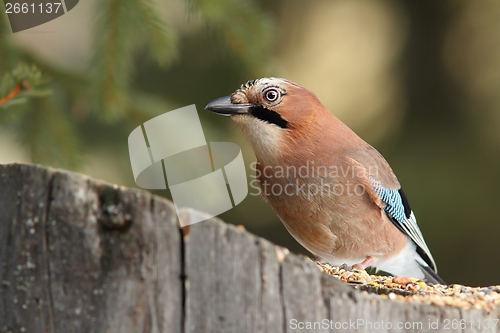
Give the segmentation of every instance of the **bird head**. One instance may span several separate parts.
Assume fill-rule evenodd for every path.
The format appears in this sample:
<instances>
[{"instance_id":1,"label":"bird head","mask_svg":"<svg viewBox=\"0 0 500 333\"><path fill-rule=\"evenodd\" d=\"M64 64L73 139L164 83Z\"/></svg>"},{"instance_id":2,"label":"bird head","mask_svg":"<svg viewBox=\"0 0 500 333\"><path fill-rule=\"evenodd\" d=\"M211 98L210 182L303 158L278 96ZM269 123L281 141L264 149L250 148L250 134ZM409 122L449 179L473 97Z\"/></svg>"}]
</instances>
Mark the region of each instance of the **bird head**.
<instances>
[{"instance_id":1,"label":"bird head","mask_svg":"<svg viewBox=\"0 0 500 333\"><path fill-rule=\"evenodd\" d=\"M252 80L244 84L231 95L214 100L207 104L204 108L219 114L228 116L240 126L248 138L259 160L271 162L285 155L293 150L292 146L300 141L311 142L310 134L318 132L316 128L320 123L320 118L331 116L314 94L302 86L290 81L279 78L263 78Z\"/></svg>"}]
</instances>

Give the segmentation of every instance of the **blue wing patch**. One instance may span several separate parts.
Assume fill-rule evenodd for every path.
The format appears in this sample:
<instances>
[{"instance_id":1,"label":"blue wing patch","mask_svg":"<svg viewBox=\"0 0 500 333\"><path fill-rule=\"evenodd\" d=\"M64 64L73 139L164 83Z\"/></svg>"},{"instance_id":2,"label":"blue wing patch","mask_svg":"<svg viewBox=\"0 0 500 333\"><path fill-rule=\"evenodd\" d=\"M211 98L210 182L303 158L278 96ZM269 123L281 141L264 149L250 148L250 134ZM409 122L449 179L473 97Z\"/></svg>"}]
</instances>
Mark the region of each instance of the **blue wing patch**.
<instances>
[{"instance_id":1,"label":"blue wing patch","mask_svg":"<svg viewBox=\"0 0 500 333\"><path fill-rule=\"evenodd\" d=\"M409 216L407 210L409 210L409 206L403 200L400 190L392 190L386 189L377 182L375 180L373 177L370 177L373 183L373 187L375 192L386 205L384 209L386 213L392 217L400 223L404 223L408 220Z\"/></svg>"}]
</instances>

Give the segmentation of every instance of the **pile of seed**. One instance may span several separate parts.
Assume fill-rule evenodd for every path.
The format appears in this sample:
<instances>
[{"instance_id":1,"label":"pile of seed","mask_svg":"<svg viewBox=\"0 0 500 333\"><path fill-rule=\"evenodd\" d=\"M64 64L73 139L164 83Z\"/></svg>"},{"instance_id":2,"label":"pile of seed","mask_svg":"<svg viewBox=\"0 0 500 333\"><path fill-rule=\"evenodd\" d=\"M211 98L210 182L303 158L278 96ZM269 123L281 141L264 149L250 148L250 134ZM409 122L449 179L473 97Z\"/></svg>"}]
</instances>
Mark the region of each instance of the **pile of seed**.
<instances>
[{"instance_id":1,"label":"pile of seed","mask_svg":"<svg viewBox=\"0 0 500 333\"><path fill-rule=\"evenodd\" d=\"M320 270L349 284L357 289L379 294L390 299L405 301L415 301L426 304L432 304L440 306L448 305L465 309L475 308L476 309L483 309L488 311L500 305L500 285L485 287L470 287L454 284L450 285L428 284L423 280L409 277L398 277L374 275L370 275L364 270L357 270L347 271L341 268L331 266L328 264L318 264Z\"/></svg>"}]
</instances>

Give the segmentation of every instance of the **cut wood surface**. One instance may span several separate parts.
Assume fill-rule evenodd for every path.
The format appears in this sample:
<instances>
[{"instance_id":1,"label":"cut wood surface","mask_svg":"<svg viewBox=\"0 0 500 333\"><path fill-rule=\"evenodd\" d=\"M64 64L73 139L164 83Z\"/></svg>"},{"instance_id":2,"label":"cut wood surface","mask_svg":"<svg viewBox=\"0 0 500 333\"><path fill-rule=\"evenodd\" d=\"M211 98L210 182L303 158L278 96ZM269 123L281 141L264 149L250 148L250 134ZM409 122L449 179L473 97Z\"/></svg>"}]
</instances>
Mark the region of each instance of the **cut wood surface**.
<instances>
[{"instance_id":1,"label":"cut wood surface","mask_svg":"<svg viewBox=\"0 0 500 333\"><path fill-rule=\"evenodd\" d=\"M182 232L174 206L170 201L143 191L110 185L79 174L31 165L0 165L0 332L121 332L180 332L335 332L339 331L380 332L426 331L433 332L496 332L500 325L493 326L500 311L465 310L453 307L395 301L382 296L359 291L332 277L320 272L314 263L233 225L227 224L215 218L193 225ZM188 219L199 212L185 208L179 214L181 219Z\"/></svg>"}]
</instances>

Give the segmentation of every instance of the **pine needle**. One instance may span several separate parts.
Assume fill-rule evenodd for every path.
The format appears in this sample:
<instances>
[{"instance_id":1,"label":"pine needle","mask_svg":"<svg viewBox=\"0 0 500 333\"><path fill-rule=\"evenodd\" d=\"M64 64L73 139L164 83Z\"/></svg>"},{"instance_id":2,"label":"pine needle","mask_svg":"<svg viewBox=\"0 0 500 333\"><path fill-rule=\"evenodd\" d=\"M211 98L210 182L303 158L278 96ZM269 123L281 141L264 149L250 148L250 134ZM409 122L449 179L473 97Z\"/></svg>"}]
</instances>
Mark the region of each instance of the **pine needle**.
<instances>
[{"instance_id":1,"label":"pine needle","mask_svg":"<svg viewBox=\"0 0 500 333\"><path fill-rule=\"evenodd\" d=\"M12 31L9 25L8 17L4 10L0 10L0 71L0 75L4 74L9 69L14 67L16 61L17 55L17 48L13 45L11 35L12 37Z\"/></svg>"},{"instance_id":2,"label":"pine needle","mask_svg":"<svg viewBox=\"0 0 500 333\"><path fill-rule=\"evenodd\" d=\"M271 21L256 5L250 1L232 0L190 0L192 10L196 13L213 29L221 36L234 54L245 64L249 72L254 76L261 76L266 75L269 71L270 66L268 60L268 56L274 29Z\"/></svg>"},{"instance_id":3,"label":"pine needle","mask_svg":"<svg viewBox=\"0 0 500 333\"><path fill-rule=\"evenodd\" d=\"M130 103L129 96L129 83L132 70L132 62L134 54L140 46L145 37L151 41L152 54L157 62L164 65L170 60L175 51L175 40L172 33L162 21L155 11L153 4L150 0L102 0L98 6L98 20L95 32L97 49L95 59L94 88L95 104L101 118L110 121L117 120L125 115L125 110Z\"/></svg>"},{"instance_id":4,"label":"pine needle","mask_svg":"<svg viewBox=\"0 0 500 333\"><path fill-rule=\"evenodd\" d=\"M176 36L166 23L162 20L154 6L153 2L150 0L136 0L137 9L141 17L142 24L146 29L145 33L149 40L151 45L151 52L154 60L159 64L163 66L167 65L175 55L177 51L177 41Z\"/></svg>"},{"instance_id":5,"label":"pine needle","mask_svg":"<svg viewBox=\"0 0 500 333\"><path fill-rule=\"evenodd\" d=\"M17 104L27 101L26 97L37 97L49 95L51 91L38 89L39 86L47 82L47 78L43 77L41 73L36 66L31 66L21 63L11 72L5 74L0 85L0 110L8 107Z\"/></svg>"}]
</instances>

